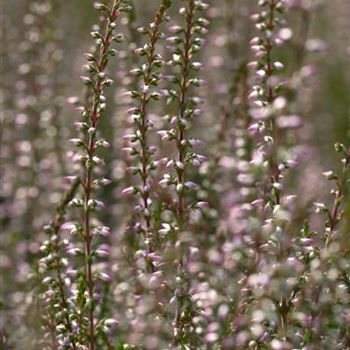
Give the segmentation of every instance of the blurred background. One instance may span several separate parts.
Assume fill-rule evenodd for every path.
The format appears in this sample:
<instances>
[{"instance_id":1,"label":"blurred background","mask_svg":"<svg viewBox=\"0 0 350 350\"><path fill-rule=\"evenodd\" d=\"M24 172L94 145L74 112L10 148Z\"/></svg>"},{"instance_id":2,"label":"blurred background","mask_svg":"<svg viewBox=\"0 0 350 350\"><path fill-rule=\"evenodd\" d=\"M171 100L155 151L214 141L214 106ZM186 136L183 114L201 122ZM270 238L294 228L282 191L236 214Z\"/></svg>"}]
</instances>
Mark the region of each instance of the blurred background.
<instances>
[{"instance_id":1,"label":"blurred background","mask_svg":"<svg viewBox=\"0 0 350 350\"><path fill-rule=\"evenodd\" d=\"M65 187L63 177L76 174L76 168L71 163L72 154L68 140L76 135L73 123L80 119L70 102L84 99L84 91L79 76L83 73L84 53L89 51L93 41L89 34L98 17L91 0L62 1L58 0L4 0L2 18L2 58L1 87L2 91L1 162L1 271L2 323L0 331L11 339L16 338L16 349L24 349L33 335L38 322L28 314L28 305L35 305L36 299L28 291L34 287L28 280L33 269L40 241L44 238L41 228L51 217ZM299 134L303 155L300 173L295 178L296 187L303 195L306 203L327 193L327 187L321 175L323 171L338 167L339 160L335 158L333 143L339 142L349 143L350 105L350 6L349 0L290 0L286 26L292 30L293 37L277 54L286 65L286 77L295 79L295 90L289 98L291 109L303 117L303 126ZM205 67L203 74L208 82L208 91L204 116L196 125L194 133L206 141L205 153L210 155L216 141L216 128L224 110L228 109L233 118L237 112L228 100L235 72L251 58L249 41L256 33L249 17L258 9L254 0L216 0L211 2L209 17L211 24L202 56ZM117 231L121 228L129 208L119 199L120 191L128 181L120 151L123 144L122 135L129 126L125 112L126 104L121 95L133 84L127 72L137 64L131 51L144 41L135 29L152 21L158 0L135 0L135 9L122 23L120 29L128 40L121 45L119 58L111 64L109 71L115 83L108 93L109 103L105 118L101 124L101 132L114 146L111 152L105 153L106 173L114 182L102 193L109 210L102 219ZM174 0L170 13L172 22L176 21L178 9L182 1ZM26 313L29 317L23 323L23 317ZM230 146L225 151L230 156Z\"/></svg>"}]
</instances>

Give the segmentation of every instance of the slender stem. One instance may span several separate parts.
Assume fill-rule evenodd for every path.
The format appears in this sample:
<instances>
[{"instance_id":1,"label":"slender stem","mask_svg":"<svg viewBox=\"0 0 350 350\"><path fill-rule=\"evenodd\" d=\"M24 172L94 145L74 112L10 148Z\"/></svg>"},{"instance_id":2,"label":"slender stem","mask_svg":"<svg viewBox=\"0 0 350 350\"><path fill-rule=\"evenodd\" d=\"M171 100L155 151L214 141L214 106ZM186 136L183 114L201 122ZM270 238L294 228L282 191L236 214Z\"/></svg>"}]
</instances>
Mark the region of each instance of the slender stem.
<instances>
[{"instance_id":1,"label":"slender stem","mask_svg":"<svg viewBox=\"0 0 350 350\"><path fill-rule=\"evenodd\" d=\"M183 141L185 140L185 126L182 121L185 117L187 101L188 81L189 77L190 59L190 54L192 35L192 31L194 15L194 2L191 0L189 2L188 12L186 18L186 25L185 38L182 56L183 62L181 74L180 93L180 109L178 117L177 143L178 159L180 163L184 164L185 156L185 146ZM185 207L184 206L184 191L182 190L178 192L178 207L177 207L180 226L183 224ZM184 188L185 174L185 169L179 168L177 170L177 183L182 185L182 189Z\"/></svg>"},{"instance_id":2,"label":"slender stem","mask_svg":"<svg viewBox=\"0 0 350 350\"><path fill-rule=\"evenodd\" d=\"M267 59L266 74L266 81L268 85L270 85L269 79L273 76L273 69L272 54L273 44L272 40L269 35L267 39L266 44L267 53L266 55ZM269 17L267 25L267 29L272 32L275 26L275 12L276 4L275 0L271 0L269 4ZM269 162L271 170L271 175L274 182L278 182L280 174L280 172L276 163L275 154L272 150ZM274 149L278 148L277 147L279 136L278 129L275 125L275 118L271 117L269 121L270 123L270 131L274 141ZM275 99L275 95L272 86L266 86L268 90L267 95L267 101L269 105L272 105ZM276 205L280 204L280 198L277 193L276 198Z\"/></svg>"},{"instance_id":3,"label":"slender stem","mask_svg":"<svg viewBox=\"0 0 350 350\"><path fill-rule=\"evenodd\" d=\"M183 47L182 58L181 83L180 81L179 113L177 119L177 141L178 161L184 167L177 167L177 184L181 186L181 190L177 191L178 195L177 212L179 231L182 232L185 221L185 195L184 191L185 175L185 159L186 155L185 148L185 126L182 121L186 118L188 84L190 69L190 62L191 58L190 54L192 37L192 31L195 12L195 5L193 0L188 1L188 6L186 18L186 24L185 37ZM182 334L184 323L183 325L181 316L182 312L183 304L182 300L177 300L177 304L175 318L175 327L179 335ZM180 246L179 261L177 270L178 275L181 275L183 268L183 250ZM178 341L175 337L175 345Z\"/></svg>"},{"instance_id":4,"label":"slender stem","mask_svg":"<svg viewBox=\"0 0 350 350\"><path fill-rule=\"evenodd\" d=\"M273 46L272 45L272 41L270 37L268 37L267 40L267 77L269 78L273 75L272 62L272 58L271 54ZM270 4L269 5L269 19L267 25L267 27L269 31L273 31L274 26L275 14L275 5L276 5L274 0L271 0ZM270 85L270 87L268 87L268 103L271 104L273 103L275 97L274 96L273 89Z\"/></svg>"},{"instance_id":5,"label":"slender stem","mask_svg":"<svg viewBox=\"0 0 350 350\"><path fill-rule=\"evenodd\" d=\"M93 189L93 158L95 153L96 147L95 143L96 129L99 117L99 110L100 100L103 90L103 86L100 79L97 79L94 86L93 102L92 109L90 113L90 127L93 131L89 134L87 151L88 159L87 164L84 170L84 178L83 182L84 186L84 205L83 220L84 236L85 240L84 244L85 248L85 266L89 297L92 303L91 304L88 317L89 317L89 336L90 350L95 350L95 336L94 313L94 297L95 283L92 271L92 258L91 254L92 248L92 242L93 238L90 225L90 212L89 203ZM113 4L113 8L109 16L106 26L102 47L100 51L98 65L97 63L98 72L103 73L108 62L107 57L111 42L113 28L111 24L115 21L119 14L118 5L121 0L115 0Z\"/></svg>"},{"instance_id":6,"label":"slender stem","mask_svg":"<svg viewBox=\"0 0 350 350\"><path fill-rule=\"evenodd\" d=\"M59 235L61 226L64 219L65 208L74 196L78 189L80 184L80 180L78 177L73 183L56 209L56 215L52 226L53 228L53 234L57 237L54 243L53 248L56 254L55 264L56 266L56 273L59 291L59 295L61 300L62 307L68 311L68 305L65 294L64 287L64 282L62 276L61 265L61 261L59 257L60 250L59 239ZM73 335L73 328L69 318L69 316L66 312L64 317L66 326L71 335ZM72 339L71 344L74 350L78 349L74 339Z\"/></svg>"},{"instance_id":7,"label":"slender stem","mask_svg":"<svg viewBox=\"0 0 350 350\"><path fill-rule=\"evenodd\" d=\"M140 141L141 147L141 153L139 158L141 165L141 171L142 189L141 193L144 210L144 219L146 235L146 243L147 255L152 253L153 249L151 221L151 215L149 203L150 196L149 185L149 177L150 177L148 168L150 163L150 156L149 147L147 139L148 124L147 111L147 106L150 100L150 95L148 91L143 91L141 96L140 105L140 115L141 117L139 125L139 129L141 133ZM159 33L159 27L164 20L165 12L167 8L161 0L159 11L156 14L154 24L150 33L149 51L147 53L147 70L143 77L143 82L145 86L150 86L153 79L153 67L156 56L155 51ZM146 257L149 268L151 272L155 272L155 267L152 262Z\"/></svg>"}]
</instances>

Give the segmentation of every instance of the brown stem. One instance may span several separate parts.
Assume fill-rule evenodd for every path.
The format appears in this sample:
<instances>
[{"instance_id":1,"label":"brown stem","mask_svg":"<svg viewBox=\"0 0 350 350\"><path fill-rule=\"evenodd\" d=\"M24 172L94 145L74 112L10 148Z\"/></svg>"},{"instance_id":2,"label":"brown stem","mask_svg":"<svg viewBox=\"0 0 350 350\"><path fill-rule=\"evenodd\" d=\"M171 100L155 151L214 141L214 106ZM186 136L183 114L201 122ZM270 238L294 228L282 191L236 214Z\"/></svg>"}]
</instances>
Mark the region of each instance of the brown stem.
<instances>
[{"instance_id":1,"label":"brown stem","mask_svg":"<svg viewBox=\"0 0 350 350\"><path fill-rule=\"evenodd\" d=\"M144 209L144 218L146 234L146 243L147 255L153 251L153 246L151 228L151 214L149 211L149 202L150 194L149 189L145 189L149 184L149 178L148 167L150 160L147 138L148 123L147 114L147 106L150 100L150 96L148 92L143 92L141 97L140 106L140 114L141 118L139 127L141 134L140 140L141 146L141 153L140 157L141 167L141 176L143 188L141 193ZM143 80L145 86L149 86L152 80L152 66L155 60L155 50L159 32L159 27L164 19L166 8L162 2L161 3L159 10L156 14L154 24L155 24L150 34L150 48L147 57L147 63L148 65L146 73ZM148 255L146 258L146 264L148 265L151 272L155 272L155 267L152 262L148 259Z\"/></svg>"},{"instance_id":2,"label":"brown stem","mask_svg":"<svg viewBox=\"0 0 350 350\"><path fill-rule=\"evenodd\" d=\"M177 141L178 159L181 164L184 164L186 154L185 153L185 146L183 142L185 139L185 127L181 122L185 118L187 99L188 84L190 65L190 54L193 23L195 11L194 1L190 0L188 4L188 10L186 18L186 24L185 39L183 49L182 58L183 62L181 74L180 93L179 103L180 109L177 122L178 127L177 130ZM180 232L183 227L185 219L184 187L185 177L185 169L177 168L177 184L181 184L181 189L178 193L177 214ZM181 335L183 331L183 325L181 315L183 306L182 302L178 300L177 303L175 318L175 327L179 335ZM183 267L183 254L182 247L180 247L178 270L178 274L181 274ZM177 336L173 341L178 344Z\"/></svg>"},{"instance_id":3,"label":"brown stem","mask_svg":"<svg viewBox=\"0 0 350 350\"><path fill-rule=\"evenodd\" d=\"M93 179L92 170L93 158L96 148L95 141L96 127L99 119L98 110L100 103L100 97L103 91L103 87L99 78L98 77L94 87L93 104L92 109L90 113L91 127L94 131L89 134L87 151L88 159L84 172L84 205L83 220L84 236L85 240L84 244L85 248L85 266L88 288L89 299L92 301L89 312L89 336L90 350L95 350L95 336L94 313L94 303L93 305L95 284L92 272L92 258L91 254L93 237L90 228L90 210L88 205L93 189L92 183ZM105 33L103 40L103 46L100 51L98 66L98 72L104 72L107 64L107 56L111 44L112 28L111 23L113 23L119 15L118 6L121 0L115 0L113 4L113 8L107 21Z\"/></svg>"}]
</instances>

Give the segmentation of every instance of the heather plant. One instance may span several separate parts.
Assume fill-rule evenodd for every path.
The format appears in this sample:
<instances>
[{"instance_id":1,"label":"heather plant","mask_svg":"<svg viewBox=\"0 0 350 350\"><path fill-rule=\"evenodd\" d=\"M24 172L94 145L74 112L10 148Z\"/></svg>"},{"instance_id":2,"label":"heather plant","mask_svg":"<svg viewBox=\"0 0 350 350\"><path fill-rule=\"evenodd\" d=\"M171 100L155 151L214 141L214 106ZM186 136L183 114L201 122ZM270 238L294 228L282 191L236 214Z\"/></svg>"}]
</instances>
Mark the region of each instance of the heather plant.
<instances>
[{"instance_id":1,"label":"heather plant","mask_svg":"<svg viewBox=\"0 0 350 350\"><path fill-rule=\"evenodd\" d=\"M115 0L110 9L102 3L96 3L95 5L105 18L105 29L97 27L91 34L96 41L96 51L87 54L88 63L85 68L89 75L81 77L85 85L91 90L86 99L86 105L78 107L81 112L84 121L76 123L78 130L82 132L83 138L74 138L69 140L83 151L76 154L75 158L81 164L82 174L78 176L79 182L75 180L70 191L66 196L70 197L74 194L73 190L81 183L83 191L82 197L69 198L69 202L64 199L64 203L82 210L82 222L70 224L71 234L76 234L83 240L83 249L69 242L57 242L61 222L56 222L52 225L53 245L45 245L41 248L48 254L47 259L41 261L43 270L45 270L45 265L53 259L58 278L53 281L47 278L43 281L51 284L58 285L62 310L64 321L46 320L49 330L55 332L52 348L66 345L76 349L78 344L82 346L87 345L91 349L95 349L100 343L99 338L108 343L105 339L110 327L118 322L113 319L96 319L96 310L102 297L99 293L97 285L99 281L109 282L110 278L108 272L93 270L93 262L97 259L106 258L109 254L109 248L107 244L94 246L96 238L108 236L109 228L92 221L91 213L104 207L103 202L92 197L98 187L108 184L109 180L100 176L98 167L102 165L103 160L96 155L97 149L103 147L109 147L109 143L104 139L99 137L97 127L102 114L106 107L105 88L111 85L113 81L107 76L106 69L109 61L117 52L111 46L113 42L118 42L122 39L120 34L115 35L116 21L122 12L129 9L126 1ZM61 275L62 261L58 260L59 253L58 249L60 245L67 245L67 255L74 256L83 256L84 268L69 272L77 277L72 292L72 302L75 309L71 314L66 300L63 281ZM56 344L55 340L57 331L62 331L63 339ZM58 213L64 212L63 204L58 207ZM48 298L56 298L50 289ZM77 329L76 336L73 332L73 325ZM64 335L64 328L66 329L68 338ZM56 221L63 221L59 217Z\"/></svg>"},{"instance_id":2,"label":"heather plant","mask_svg":"<svg viewBox=\"0 0 350 350\"><path fill-rule=\"evenodd\" d=\"M138 229L140 233L144 238L145 248L145 264L150 271L154 271L155 267L153 254L154 246L153 240L154 232L152 217L154 217L151 193L151 183L150 172L156 168L155 164L151 159L157 148L149 144L149 131L153 128L153 123L149 117L148 106L151 101L159 99L159 92L149 90L157 86L160 79L160 75L157 69L163 65L162 56L156 52L156 46L157 42L162 36L160 30L160 26L166 19L166 11L172 3L169 1L162 1L154 19L149 28L141 27L137 30L150 39L144 46L136 49L137 54L146 58L146 63L141 65L141 68L134 68L129 72L136 77L142 77L141 87L141 91L133 90L129 92L133 99L138 101L137 107L132 107L128 110L136 129L133 134L127 134L123 137L131 142L130 146L123 149L131 156L138 158L138 164L127 169L135 175L139 175L140 179L140 185L126 188L123 192L126 194L130 193L139 194L142 203L135 206L134 211L143 215L143 223ZM133 147L133 143L138 143L138 147Z\"/></svg>"},{"instance_id":3,"label":"heather plant","mask_svg":"<svg viewBox=\"0 0 350 350\"><path fill-rule=\"evenodd\" d=\"M176 199L170 203L166 203L167 209L173 212L175 221L162 223L161 233L169 236L176 249L176 257L174 269L176 271L174 297L170 300L176 303L176 307L173 324L174 330L174 344L184 346L195 346L196 342L192 339L194 331L193 319L199 312L198 307L193 301L190 293L191 285L191 277L187 270L191 261L190 250L197 248L187 243L186 236L190 226L190 212L207 206L207 202L199 201L187 204L188 192L198 185L194 181L188 181L188 167L193 166L199 166L205 160L204 156L196 153L193 149L201 142L197 139L187 137L193 119L201 113L200 106L202 99L192 93L192 87L199 87L203 85L204 81L196 76L195 72L201 68L201 63L194 60L195 55L203 45L203 40L201 36L207 32L208 21L203 17L197 15L202 11L207 9L208 5L201 1L194 1L190 0L179 11L180 15L184 16L184 26L171 26L170 31L176 35L167 38L172 55L169 65L180 67L180 74L166 77L172 83L172 88L167 90L166 95L168 104L177 102L177 111L175 115L169 113L163 118L170 123L171 129L158 131L164 141L174 141L176 145L176 157L167 159L166 167L171 172L163 174L163 178L160 182L161 185L174 188L176 193Z\"/></svg>"},{"instance_id":4,"label":"heather plant","mask_svg":"<svg viewBox=\"0 0 350 350\"><path fill-rule=\"evenodd\" d=\"M65 288L69 278L66 272L68 265L67 260L62 253L62 249L67 245L68 241L61 238L60 231L64 222L66 209L68 205L74 197L80 184L80 180L78 177L74 182L71 188L65 195L57 207L55 216L53 222L44 228L47 234L49 234L49 240L45 241L40 249L48 255L39 260L39 265L40 273L44 276L42 283L47 286L41 296L45 310L43 318L43 325L47 332L44 336L41 345L48 348L58 348L59 344L71 343L72 349L77 349L76 341L73 331L72 320L70 317L70 307L68 303ZM53 277L48 273L53 271Z\"/></svg>"},{"instance_id":5,"label":"heather plant","mask_svg":"<svg viewBox=\"0 0 350 350\"><path fill-rule=\"evenodd\" d=\"M350 242L350 165L349 130L338 133L339 141L331 150L334 136L331 125L342 118L347 120L341 83L337 84L318 68L331 70L319 58L340 59L341 44L337 51L323 41L327 20L334 18L326 12L328 3L322 1L286 0L220 0L206 3L201 0L112 0L89 4L79 0L73 3L50 0L30 0L23 9L23 23L16 26L6 21L6 49L1 53L5 65L2 107L8 116L3 120L1 162L2 177L1 220L3 233L1 253L2 288L0 343L3 349L97 350L102 349L260 349L287 350L350 349ZM327 112L316 99L327 83L336 91L322 97L329 104ZM76 79L82 73L82 97L78 97ZM321 147L313 140L326 127ZM327 156L319 152L329 147ZM16 81L13 94L10 81ZM315 122L323 117L322 127Z\"/></svg>"}]
</instances>

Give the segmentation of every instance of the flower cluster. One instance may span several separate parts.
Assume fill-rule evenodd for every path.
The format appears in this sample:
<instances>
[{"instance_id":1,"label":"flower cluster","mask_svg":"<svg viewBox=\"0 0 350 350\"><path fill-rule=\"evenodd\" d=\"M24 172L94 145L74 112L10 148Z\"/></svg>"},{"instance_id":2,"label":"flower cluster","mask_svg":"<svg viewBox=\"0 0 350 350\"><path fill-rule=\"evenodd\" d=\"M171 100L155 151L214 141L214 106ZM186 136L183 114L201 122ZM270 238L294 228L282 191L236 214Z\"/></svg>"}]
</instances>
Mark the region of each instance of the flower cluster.
<instances>
[{"instance_id":1,"label":"flower cluster","mask_svg":"<svg viewBox=\"0 0 350 350\"><path fill-rule=\"evenodd\" d=\"M148 42L134 51L141 57L145 57L146 62L142 64L140 68L134 68L129 72L134 76L141 78L140 90L133 90L129 92L130 96L137 101L137 106L131 107L128 111L135 126L134 133L127 134L123 137L130 142L130 147L123 148L129 155L137 158L138 162L135 166L131 166L127 169L135 175L139 175L140 179L140 185L126 188L123 192L127 194L131 193L140 195L141 201L134 209L134 211L143 215L144 223L139 229L144 238L146 247L146 263L152 272L155 268L152 259L152 253L154 248L153 237L154 228L152 226L153 208L151 194L152 188L150 172L156 169L156 163L151 160L156 151L156 147L149 144L148 139L148 135L154 124L150 117L148 106L152 100L158 100L160 95L154 88L158 86L160 79L159 69L164 63L161 55L156 50L157 41L165 35L160 32L160 25L167 19L166 11L172 3L168 0L162 0L154 20L149 26L149 28L141 27L137 30L148 38Z\"/></svg>"},{"instance_id":2,"label":"flower cluster","mask_svg":"<svg viewBox=\"0 0 350 350\"><path fill-rule=\"evenodd\" d=\"M45 232L49 235L49 239L45 241L40 248L40 251L46 255L39 260L38 267L39 274L42 276L42 285L46 287L41 296L45 310L43 320L45 331L41 345L44 348L58 349L70 344L72 349L77 350L76 338L74 334L70 311L70 307L67 300L66 288L70 288L70 284L69 267L67 257L64 257L63 251L69 243L67 239L62 239L61 234L61 230L65 220L65 213L68 205L75 196L80 184L80 179L76 178L71 187L59 204L56 209L56 214L52 223L44 227Z\"/></svg>"},{"instance_id":3,"label":"flower cluster","mask_svg":"<svg viewBox=\"0 0 350 350\"><path fill-rule=\"evenodd\" d=\"M83 239L84 245L83 251L79 248L69 247L68 253L74 256L82 255L84 259L84 270L79 270L76 286L77 323L81 333L86 334L86 338L81 342L93 350L99 345L98 338L105 338L97 335L108 332L111 325L104 319L96 319L96 311L101 298L98 285L99 282L108 282L112 279L107 272L93 269L94 260L109 257L109 247L101 244L96 246L95 239L100 236L104 237L110 233L109 228L99 225L98 222L93 222L91 214L95 211L104 208L104 202L92 197L97 188L109 184L109 180L101 176L101 167L103 160L96 154L98 149L109 147L109 143L98 135L97 127L102 115L106 108L107 99L104 92L106 87L110 86L113 82L108 76L106 70L110 58L116 55L117 51L112 46L113 42L120 42L123 37L119 34L115 34L116 22L121 13L129 10L128 1L114 0L111 9L102 3L96 3L95 5L105 18L104 24L105 28L97 29L90 33L96 41L97 52L87 54L88 63L85 70L90 74L81 78L92 93L87 105L79 107L84 121L76 124L83 135L83 139L76 138L70 140L73 144L82 149L83 153L77 153L77 160L82 164L82 172L81 179L83 190L83 198L74 198L71 202L71 206L82 209L82 223L74 226L73 230Z\"/></svg>"},{"instance_id":4,"label":"flower cluster","mask_svg":"<svg viewBox=\"0 0 350 350\"><path fill-rule=\"evenodd\" d=\"M190 295L190 277L185 267L189 262L190 257L189 252L190 247L185 242L183 237L190 224L190 211L201 209L207 207L207 201L196 201L188 204L188 193L198 185L189 179L187 175L191 166L198 167L205 161L206 157L195 152L195 147L202 143L197 139L189 137L189 132L193 119L201 114L200 106L204 100L193 93L194 88L203 86L206 82L198 77L196 72L202 68L202 64L195 60L195 56L203 46L204 42L203 35L207 33L208 20L198 15L209 6L201 1L188 0L185 7L180 8L179 12L184 18L184 26L174 25L168 30L174 35L167 38L168 48L172 55L169 65L179 70L176 74L164 76L165 80L171 83L171 87L164 91L168 105L176 104L176 110L164 116L164 120L170 124L170 129L157 131L163 142L174 142L176 147L176 157L166 157L166 167L169 171L164 173L160 184L165 187L175 189L176 199L170 203L164 203L162 207L174 213L175 221L163 223L161 233L169 236L177 249L177 259L174 267L177 272L175 284L174 298L172 300L176 302L176 308L174 322L174 332L175 344L185 346L192 344L191 335L194 331L191 318L197 313Z\"/></svg>"},{"instance_id":5,"label":"flower cluster","mask_svg":"<svg viewBox=\"0 0 350 350\"><path fill-rule=\"evenodd\" d=\"M95 27L91 34L96 41L96 51L86 54L88 63L85 67L88 75L80 77L91 93L87 95L86 105L77 107L84 120L75 124L84 137L70 139L71 143L82 151L75 154L74 159L81 165L82 173L73 183L70 192L77 187L77 183L81 184L83 192L82 198L76 196L69 201L69 207L79 208L82 212L82 223L66 224L71 234L79 236L83 240L83 245L64 242L68 256L84 258L83 269L70 269L70 274L76 277L69 300L74 306L74 311L68 316L64 316L66 321L63 325L71 336L71 340L64 338L60 346L71 346L75 349L85 345L94 350L101 342L106 342L106 336L112 326L117 322L106 318L97 319L96 311L101 300L101 287L99 283L109 282L112 278L101 269L93 269L94 260L109 257L109 245L95 243L97 237L110 237L110 228L101 225L98 221L93 219L91 214L95 211L104 208L103 202L93 197L94 192L102 186L107 185L111 182L100 174L103 161L97 154L97 149L109 147L109 143L98 135L98 125L102 115L106 108L106 102L105 89L111 85L113 81L108 76L106 70L110 58L118 53L112 46L113 41L119 43L122 39L121 34L115 34L116 22L121 13L129 10L128 1L114 0L111 9L100 2L94 5L104 18L103 24L106 28ZM68 304L64 295L63 284L61 273L61 262L55 260L61 299L60 305L67 309ZM59 223L53 224L54 236L53 248L49 245L43 250L50 255L49 248L55 249L56 255L61 245L56 241L60 227ZM56 324L55 332L62 330L62 324ZM73 327L78 335L72 335Z\"/></svg>"}]
</instances>

